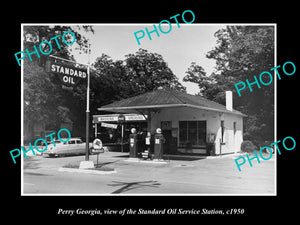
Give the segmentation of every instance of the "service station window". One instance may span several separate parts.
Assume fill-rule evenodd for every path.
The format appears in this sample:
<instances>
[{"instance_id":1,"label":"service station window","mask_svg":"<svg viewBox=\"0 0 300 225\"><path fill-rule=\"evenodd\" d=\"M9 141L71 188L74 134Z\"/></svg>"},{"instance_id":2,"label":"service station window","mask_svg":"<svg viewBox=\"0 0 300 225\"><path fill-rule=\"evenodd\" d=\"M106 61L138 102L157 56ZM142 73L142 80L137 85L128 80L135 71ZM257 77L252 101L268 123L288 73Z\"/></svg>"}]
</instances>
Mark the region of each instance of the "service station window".
<instances>
[{"instance_id":1,"label":"service station window","mask_svg":"<svg viewBox=\"0 0 300 225\"><path fill-rule=\"evenodd\" d=\"M206 143L206 121L179 121L179 145L184 146L188 144L191 145L205 145Z\"/></svg>"},{"instance_id":2,"label":"service station window","mask_svg":"<svg viewBox=\"0 0 300 225\"><path fill-rule=\"evenodd\" d=\"M224 120L221 120L221 143L225 144L224 143L224 135L225 131Z\"/></svg>"}]
</instances>

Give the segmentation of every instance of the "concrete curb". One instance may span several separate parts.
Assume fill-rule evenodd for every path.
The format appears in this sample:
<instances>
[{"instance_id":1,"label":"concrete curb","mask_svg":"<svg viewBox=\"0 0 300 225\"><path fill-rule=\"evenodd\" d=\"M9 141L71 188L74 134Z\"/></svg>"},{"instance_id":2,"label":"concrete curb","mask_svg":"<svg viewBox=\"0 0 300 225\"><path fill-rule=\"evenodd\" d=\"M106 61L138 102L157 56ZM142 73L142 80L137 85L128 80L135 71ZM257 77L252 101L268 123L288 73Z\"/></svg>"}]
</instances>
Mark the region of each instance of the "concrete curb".
<instances>
[{"instance_id":1,"label":"concrete curb","mask_svg":"<svg viewBox=\"0 0 300 225\"><path fill-rule=\"evenodd\" d=\"M110 171L103 171L95 170L85 169L71 168L67 168L61 167L57 170L60 172L70 172L77 173L94 174L99 174L103 175L108 174L112 174L116 173L116 170Z\"/></svg>"},{"instance_id":2,"label":"concrete curb","mask_svg":"<svg viewBox=\"0 0 300 225\"><path fill-rule=\"evenodd\" d=\"M206 159L215 159L230 158L235 158L245 156L245 153L234 153L230 154L221 155L213 156L207 156Z\"/></svg>"},{"instance_id":3,"label":"concrete curb","mask_svg":"<svg viewBox=\"0 0 300 225\"><path fill-rule=\"evenodd\" d=\"M166 158L177 158L182 159L180 158L185 159L204 159L208 156L203 156L187 155L174 155L164 154L165 159ZM170 159L172 160L174 159Z\"/></svg>"},{"instance_id":4,"label":"concrete curb","mask_svg":"<svg viewBox=\"0 0 300 225\"><path fill-rule=\"evenodd\" d=\"M124 162L132 162L141 163L156 164L167 164L168 162L164 160L147 160L136 158L128 158L130 159L125 159Z\"/></svg>"}]
</instances>

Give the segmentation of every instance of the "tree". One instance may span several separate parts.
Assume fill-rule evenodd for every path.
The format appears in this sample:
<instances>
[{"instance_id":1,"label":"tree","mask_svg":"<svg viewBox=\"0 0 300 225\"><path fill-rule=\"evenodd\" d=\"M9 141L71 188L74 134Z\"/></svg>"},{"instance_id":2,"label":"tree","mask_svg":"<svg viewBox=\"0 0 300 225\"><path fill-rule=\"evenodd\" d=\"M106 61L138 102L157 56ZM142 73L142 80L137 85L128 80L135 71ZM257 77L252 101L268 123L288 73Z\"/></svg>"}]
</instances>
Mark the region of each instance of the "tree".
<instances>
[{"instance_id":1,"label":"tree","mask_svg":"<svg viewBox=\"0 0 300 225\"><path fill-rule=\"evenodd\" d=\"M151 91L161 86L181 91L185 91L185 87L182 86L178 80L178 79L173 73L166 63L161 55L156 53L150 53L144 49L140 49L134 54L129 54L124 57L126 57L125 61L127 70L128 71L128 75L131 81L136 84L135 88L136 90L136 94L139 94Z\"/></svg>"},{"instance_id":2,"label":"tree","mask_svg":"<svg viewBox=\"0 0 300 225\"><path fill-rule=\"evenodd\" d=\"M93 69L91 73L91 91L90 95L91 103L90 105L92 113L98 113L97 109L99 106L111 103L113 101L119 100L128 96L128 90L133 86L129 84L129 79L127 78L127 74L126 69L122 60L113 61L108 55L103 54L99 57L97 57L95 63L92 64Z\"/></svg>"},{"instance_id":3,"label":"tree","mask_svg":"<svg viewBox=\"0 0 300 225\"><path fill-rule=\"evenodd\" d=\"M156 53L149 53L147 50L141 49L135 54L129 54L125 56L126 58L124 61L120 60L113 61L108 55L104 54L97 58L93 66L94 70L91 77L91 112L96 113L99 106L111 103L111 102L131 97L150 91L154 90L160 86L172 88L178 90L185 91L185 88L178 82L178 78L176 77L163 59L162 56Z\"/></svg>"},{"instance_id":4,"label":"tree","mask_svg":"<svg viewBox=\"0 0 300 225\"><path fill-rule=\"evenodd\" d=\"M72 110L69 105L76 105L74 102L76 91L73 93L62 89L57 75L45 72L44 68L46 60L49 60L48 55L39 54L40 58L35 54L31 54L32 60L31 62L27 56L24 60L24 78L23 82L24 86L24 123L33 125L32 124L44 122L52 129L59 129L62 122L69 122L73 119L75 121L77 110ZM83 47L87 45L87 40L71 27L67 26L24 26L24 30L23 34L24 40L24 49L28 49L29 53L34 51L34 44L38 49L40 43L45 40L49 41L52 38L58 35L62 35L66 31L72 31L76 37L76 42L79 46ZM68 47L65 43L60 43L60 50L53 39L52 44L52 50L51 55L55 55L67 59L73 59ZM42 51L47 53L49 50L49 45L41 45ZM93 32L93 28L85 25L84 29L88 30ZM67 42L68 40L68 35L64 35Z\"/></svg>"},{"instance_id":5,"label":"tree","mask_svg":"<svg viewBox=\"0 0 300 225\"><path fill-rule=\"evenodd\" d=\"M224 104L224 95L225 90L231 90L236 93L234 83L247 80L254 81L253 75L258 75L264 71L268 71L274 67L274 27L270 26L228 26L224 29L221 29L214 34L218 38L217 45L214 49L207 53L207 57L216 60L216 68L217 72L209 76L216 81L216 87L212 86L204 91L204 94L213 100ZM245 139L249 139L258 144L264 140L273 140L274 123L273 125L274 106L273 98L274 88L273 83L268 86L265 86L252 92L248 91L243 91L243 97L235 97L235 108L248 115L245 121Z\"/></svg>"},{"instance_id":6,"label":"tree","mask_svg":"<svg viewBox=\"0 0 300 225\"><path fill-rule=\"evenodd\" d=\"M192 62L186 73L187 74L183 79L184 82L192 82L198 84L199 89L199 93L198 94L203 96L206 97L204 95L209 88L210 90L212 83L213 85L213 81L210 77L206 76L206 73L202 67L198 65L194 62Z\"/></svg>"}]
</instances>

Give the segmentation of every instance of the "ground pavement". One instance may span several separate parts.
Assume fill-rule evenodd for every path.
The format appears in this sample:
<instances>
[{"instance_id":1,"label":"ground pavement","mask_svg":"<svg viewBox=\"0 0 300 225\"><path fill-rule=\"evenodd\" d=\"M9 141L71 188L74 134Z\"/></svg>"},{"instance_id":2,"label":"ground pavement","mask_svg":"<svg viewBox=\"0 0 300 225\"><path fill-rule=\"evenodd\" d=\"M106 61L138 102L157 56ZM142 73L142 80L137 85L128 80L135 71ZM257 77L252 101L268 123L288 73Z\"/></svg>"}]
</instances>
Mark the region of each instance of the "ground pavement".
<instances>
[{"instance_id":1,"label":"ground pavement","mask_svg":"<svg viewBox=\"0 0 300 225\"><path fill-rule=\"evenodd\" d=\"M98 174L85 174L59 171L59 168L68 165L70 166L75 165L84 160L84 156L78 156L55 158L45 158L41 156L33 156L23 160L23 193L33 195L37 194L72 195L83 195L87 194L94 195L102 194L109 195L113 194L132 195L148 194L155 195L207 195L275 195L275 180L274 176L275 170L274 166L275 162L273 158L267 161L263 161L259 164L253 160L253 168L247 164L243 164L241 173L238 170L234 160L237 156L218 157L197 159L193 158L176 160L172 158L167 159L164 163L136 162L128 160L128 153L110 152L100 153L99 162L100 166L114 168L117 173L100 175ZM89 157L96 164L97 158L95 154Z\"/></svg>"}]
</instances>

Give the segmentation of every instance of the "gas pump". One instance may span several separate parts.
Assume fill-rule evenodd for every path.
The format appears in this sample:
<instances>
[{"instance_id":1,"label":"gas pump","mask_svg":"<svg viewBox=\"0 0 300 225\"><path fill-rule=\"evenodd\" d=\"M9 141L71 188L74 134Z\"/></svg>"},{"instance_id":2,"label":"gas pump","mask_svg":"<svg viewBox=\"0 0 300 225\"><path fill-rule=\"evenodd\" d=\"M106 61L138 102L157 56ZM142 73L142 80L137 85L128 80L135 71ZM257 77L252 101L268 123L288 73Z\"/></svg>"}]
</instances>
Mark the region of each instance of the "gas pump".
<instances>
[{"instance_id":1,"label":"gas pump","mask_svg":"<svg viewBox=\"0 0 300 225\"><path fill-rule=\"evenodd\" d=\"M129 143L130 158L137 158L138 146L137 148L138 140L136 130L137 129L133 128L131 129L131 133L129 137L130 145Z\"/></svg>"},{"instance_id":2,"label":"gas pump","mask_svg":"<svg viewBox=\"0 0 300 225\"><path fill-rule=\"evenodd\" d=\"M165 143L165 139L160 128L157 128L156 131L156 133L154 137L154 159L162 159L163 157L163 144Z\"/></svg>"},{"instance_id":3,"label":"gas pump","mask_svg":"<svg viewBox=\"0 0 300 225\"><path fill-rule=\"evenodd\" d=\"M151 159L150 146L151 142L150 144L151 140L151 133L149 132L147 132L147 136L145 138L145 143L146 149L145 149L143 153L142 151L142 158L145 159Z\"/></svg>"}]
</instances>

